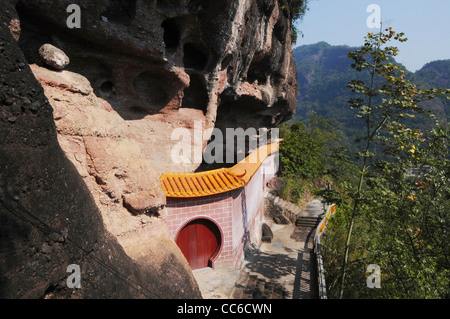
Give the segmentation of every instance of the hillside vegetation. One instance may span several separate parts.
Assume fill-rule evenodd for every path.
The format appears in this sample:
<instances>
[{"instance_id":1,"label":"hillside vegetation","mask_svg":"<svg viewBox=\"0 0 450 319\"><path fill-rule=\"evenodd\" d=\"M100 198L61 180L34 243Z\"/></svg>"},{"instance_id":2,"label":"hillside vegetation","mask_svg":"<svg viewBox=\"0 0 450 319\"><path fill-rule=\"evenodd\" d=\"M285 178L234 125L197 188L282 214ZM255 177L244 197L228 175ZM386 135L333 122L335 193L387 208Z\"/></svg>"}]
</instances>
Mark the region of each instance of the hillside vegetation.
<instances>
[{"instance_id":1,"label":"hillside vegetation","mask_svg":"<svg viewBox=\"0 0 450 319\"><path fill-rule=\"evenodd\" d=\"M344 45L334 46L324 42L300 46L294 49L294 57L297 64L298 80L299 86L297 107L294 121L300 121L307 122L312 112L328 120L332 119L342 124L342 129L347 136L355 137L362 128L355 119L356 111L349 108L347 103L352 93L347 87L348 82L356 78L365 81L369 81L368 74L359 73L350 67L352 62L347 56L347 52L356 50L357 48ZM442 87L450 88L450 60L441 60L428 63L419 70L413 73L405 69L406 78L412 81L420 88ZM423 107L433 112L442 124L450 122L450 101L444 98L439 98L423 102ZM435 122L428 120L419 122L413 119L408 119L412 125L422 129L432 127ZM389 58L392 62L402 67L394 58Z\"/></svg>"},{"instance_id":2,"label":"hillside vegetation","mask_svg":"<svg viewBox=\"0 0 450 319\"><path fill-rule=\"evenodd\" d=\"M394 60L399 53L395 43L408 41L404 34L388 28L379 33L368 33L361 47L331 46L324 42L297 48L294 52L298 67L299 95L296 117L289 123L280 126L280 135L283 139L280 147L281 175L286 184L280 196L299 204L307 191L337 205L336 214L330 219L322 237L325 275L329 298L448 298L450 283L450 214L448 210L450 206L449 107L449 60L431 62L415 73L409 72ZM377 287L370 285L372 266L379 269Z\"/></svg>"}]
</instances>

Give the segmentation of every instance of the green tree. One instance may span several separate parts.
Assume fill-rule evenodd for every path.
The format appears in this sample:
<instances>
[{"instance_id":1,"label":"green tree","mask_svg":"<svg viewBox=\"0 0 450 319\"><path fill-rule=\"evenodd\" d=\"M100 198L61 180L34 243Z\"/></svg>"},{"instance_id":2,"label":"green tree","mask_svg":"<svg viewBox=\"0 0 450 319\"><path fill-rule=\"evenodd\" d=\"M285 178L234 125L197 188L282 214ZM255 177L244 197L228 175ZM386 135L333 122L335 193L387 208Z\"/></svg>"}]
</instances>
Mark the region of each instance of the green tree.
<instances>
[{"instance_id":1,"label":"green tree","mask_svg":"<svg viewBox=\"0 0 450 319\"><path fill-rule=\"evenodd\" d=\"M308 8L307 6L308 0L288 0L290 8L291 16L291 40L292 44L296 44L299 33L301 34L301 31L298 30L293 22L300 21L303 17Z\"/></svg>"},{"instance_id":2,"label":"green tree","mask_svg":"<svg viewBox=\"0 0 450 319\"><path fill-rule=\"evenodd\" d=\"M280 135L283 139L282 145L280 149L280 155L282 174L286 177L300 177L306 179L311 179L320 175L325 171L322 151L323 145L323 141L319 141L315 139L312 133L308 131L304 123L300 122L296 122L290 126L288 130L283 134L282 130Z\"/></svg>"},{"instance_id":3,"label":"green tree","mask_svg":"<svg viewBox=\"0 0 450 319\"><path fill-rule=\"evenodd\" d=\"M419 103L450 92L448 89L419 89L407 79L401 66L393 64L391 59L399 53L397 47L386 45L393 40L403 42L407 40L402 32L398 34L389 27L384 32L370 33L366 36L364 46L347 54L353 62L351 67L358 72L368 72L369 81L357 80L350 81L348 86L355 95L349 101L349 106L357 111L357 116L365 124L365 134L357 139L362 148L354 155L356 166L357 184L347 184L347 201L345 221L346 231L340 276L339 298L343 298L345 287L365 284L361 263L378 256L377 264L393 272L385 275L386 282L391 282L392 291L398 290L399 280L404 274L399 273L400 269L407 269L417 277L419 271L423 279L422 284L431 276L431 271L437 279L436 271L440 267L448 270L448 257L439 263L435 254L429 259L434 261L428 269L417 266L424 254L416 251L425 244L424 238L420 243L413 240L418 238L417 232L423 235L424 223L430 227L433 214L439 215L447 202L443 202L446 189L440 186L437 200L430 201L435 205L434 213L429 209L425 209L425 198L432 200L431 196L423 194L420 202L411 193L415 185L407 175L408 169L415 167L424 167L424 163L429 160L432 170L437 170L432 177L442 176L445 159L445 151L447 141L443 136L442 131L438 126L433 136L426 137L419 131L406 127L405 120L425 113ZM423 146L427 143L433 147L427 154L418 155ZM408 263L409 257L414 257L415 263ZM349 269L353 270L351 278L347 279ZM358 253L351 254L351 249L357 249ZM436 280L432 282L442 288ZM353 271L357 265L359 270ZM357 237L352 239L354 232ZM434 219L438 223L439 217ZM404 287L405 294L408 289Z\"/></svg>"},{"instance_id":4,"label":"green tree","mask_svg":"<svg viewBox=\"0 0 450 319\"><path fill-rule=\"evenodd\" d=\"M326 180L329 180L327 174L330 168L334 166L334 159L330 155L328 150L335 147L342 136L339 126L333 121L329 121L311 112L309 120L306 124L302 122L296 122L292 124L282 124L280 127L280 136L283 140L280 149L281 173L285 184L281 192L282 198L299 204L303 198L305 190L316 193L318 188L325 187Z\"/></svg>"},{"instance_id":5,"label":"green tree","mask_svg":"<svg viewBox=\"0 0 450 319\"><path fill-rule=\"evenodd\" d=\"M376 162L368 179L367 189L364 195L364 202L361 206L366 213L363 219L369 229L373 229L370 237L366 239L364 244L370 251L369 255L373 260L377 260L385 273L383 291L379 291L380 297L415 298L443 298L448 293L450 285L449 223L450 189L448 150L449 131L438 126L426 134L419 131L397 126L396 135L386 147L386 151L392 156L392 160ZM415 168L415 173L411 175L410 168Z\"/></svg>"}]
</instances>

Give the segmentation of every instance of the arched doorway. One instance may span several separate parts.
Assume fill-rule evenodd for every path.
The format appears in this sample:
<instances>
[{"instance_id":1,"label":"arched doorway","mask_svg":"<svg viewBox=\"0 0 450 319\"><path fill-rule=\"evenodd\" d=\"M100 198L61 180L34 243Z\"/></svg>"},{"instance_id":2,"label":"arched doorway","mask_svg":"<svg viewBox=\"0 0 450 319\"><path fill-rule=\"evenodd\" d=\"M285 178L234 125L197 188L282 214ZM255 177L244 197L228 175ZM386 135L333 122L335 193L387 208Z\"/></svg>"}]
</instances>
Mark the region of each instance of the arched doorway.
<instances>
[{"instance_id":1,"label":"arched doorway","mask_svg":"<svg viewBox=\"0 0 450 319\"><path fill-rule=\"evenodd\" d=\"M220 230L214 222L206 219L195 219L184 226L177 236L176 242L186 258L193 270L208 267L212 267L212 261L219 251L221 246L221 237Z\"/></svg>"}]
</instances>

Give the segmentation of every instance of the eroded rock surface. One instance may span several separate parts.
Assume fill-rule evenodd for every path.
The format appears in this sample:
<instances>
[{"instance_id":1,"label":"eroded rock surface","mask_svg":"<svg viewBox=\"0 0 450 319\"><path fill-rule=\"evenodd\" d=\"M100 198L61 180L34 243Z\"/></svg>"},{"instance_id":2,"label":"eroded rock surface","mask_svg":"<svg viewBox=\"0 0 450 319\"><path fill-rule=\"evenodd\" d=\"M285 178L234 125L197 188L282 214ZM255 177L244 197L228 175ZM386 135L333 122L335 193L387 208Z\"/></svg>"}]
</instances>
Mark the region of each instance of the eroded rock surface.
<instances>
[{"instance_id":1,"label":"eroded rock surface","mask_svg":"<svg viewBox=\"0 0 450 319\"><path fill-rule=\"evenodd\" d=\"M290 118L294 113L296 96L296 71L290 40L289 4L287 0L229 0L225 1L207 0L169 0L137 1L105 0L80 3L81 28L68 29L66 23L67 14L66 9L73 0L53 1L32 1L20 1L17 6L22 28L19 42L29 62L38 63L36 51L42 43L51 42L69 55L71 61L68 70L84 75L91 83L95 94L109 102L114 110L125 120L136 121L142 120L156 122L160 121L181 127L191 127L194 119L203 120L205 127L270 127ZM155 163L165 162L154 153ZM151 153L164 152L154 148ZM164 136L163 143L168 141Z\"/></svg>"},{"instance_id":2,"label":"eroded rock surface","mask_svg":"<svg viewBox=\"0 0 450 319\"><path fill-rule=\"evenodd\" d=\"M144 239L133 244L141 254L131 255L105 227L99 208L80 173L69 160L59 145L51 107L39 83L34 76L11 34L7 24L0 22L0 226L0 298L197 298L201 296L192 273L175 243L169 238L161 220L155 218L151 241ZM73 264L79 265L81 270L81 288L72 290L67 284L67 267ZM87 92L74 87L74 91Z\"/></svg>"},{"instance_id":3,"label":"eroded rock surface","mask_svg":"<svg viewBox=\"0 0 450 319\"><path fill-rule=\"evenodd\" d=\"M19 46L27 60L11 62L12 66L31 71L42 86L53 111L42 96L42 103L26 90L37 90L35 86L16 88L31 114L38 114L45 104L46 123L37 123L35 128L50 133L47 143L59 145L66 156L89 191L91 198L84 204L99 210L101 217L96 222L99 231L110 235L127 260L136 264L136 271L154 271L154 285L163 287L164 297L198 297L198 290L186 261L170 236L165 221L165 198L159 184L159 176L166 171L193 172L200 164L194 153L198 141L201 150L207 145L208 135L195 142L193 130L199 125L205 130L212 127L225 128L271 127L290 118L295 110L297 85L295 64L290 41L290 23L289 3L285 0L151 0L114 0L80 1L81 28L67 28L67 7L75 1L0 0L4 3L3 26L14 38L3 40L12 46ZM70 62L63 71L49 69L39 58L39 48L47 42L66 52ZM172 157L173 147L181 143L192 149L188 163L176 163ZM12 111L3 115L2 126L17 123L24 114L18 103ZM173 130L182 128L188 137L181 141L172 139ZM45 203L46 196L54 196L53 201L66 199L47 192L40 202ZM42 165L54 165L53 161L46 161L46 155L39 157ZM83 207L72 197L70 204L73 209ZM74 177L70 175L64 179L69 185ZM3 67L4 76L13 71ZM6 97L1 106L10 105ZM27 200L30 205L35 198L31 197Z\"/></svg>"}]
</instances>

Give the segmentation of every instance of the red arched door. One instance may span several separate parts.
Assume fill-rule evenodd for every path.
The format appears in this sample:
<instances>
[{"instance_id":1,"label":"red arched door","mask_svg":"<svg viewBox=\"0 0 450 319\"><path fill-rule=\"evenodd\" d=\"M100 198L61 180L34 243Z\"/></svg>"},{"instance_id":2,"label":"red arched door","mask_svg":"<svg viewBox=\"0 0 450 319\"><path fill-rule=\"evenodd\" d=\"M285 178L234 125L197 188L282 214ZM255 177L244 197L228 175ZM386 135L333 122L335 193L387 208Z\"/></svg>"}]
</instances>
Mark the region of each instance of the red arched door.
<instances>
[{"instance_id":1,"label":"red arched door","mask_svg":"<svg viewBox=\"0 0 450 319\"><path fill-rule=\"evenodd\" d=\"M210 260L219 251L221 243L221 238L219 228L212 222L205 219L196 219L196 220L189 222L180 232L177 238L176 243L180 248L190 265L192 269L198 269L212 266L211 265Z\"/></svg>"}]
</instances>

